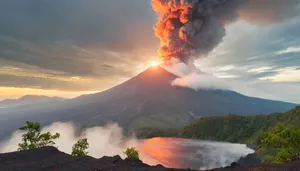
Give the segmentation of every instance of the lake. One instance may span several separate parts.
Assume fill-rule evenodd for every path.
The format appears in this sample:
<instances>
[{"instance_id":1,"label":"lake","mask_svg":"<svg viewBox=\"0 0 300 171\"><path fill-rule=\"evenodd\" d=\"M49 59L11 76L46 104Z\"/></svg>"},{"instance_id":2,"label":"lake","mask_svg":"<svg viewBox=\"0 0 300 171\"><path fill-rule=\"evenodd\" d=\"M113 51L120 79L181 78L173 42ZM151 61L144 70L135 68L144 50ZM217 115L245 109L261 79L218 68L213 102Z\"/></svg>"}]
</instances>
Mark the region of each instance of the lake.
<instances>
[{"instance_id":1,"label":"lake","mask_svg":"<svg viewBox=\"0 0 300 171\"><path fill-rule=\"evenodd\" d=\"M250 153L255 152L244 144L235 144L219 142L204 141L187 139L173 138L151 138L153 139L140 140L136 148L140 151L140 156L143 161L144 162L151 165L161 164L166 167L177 168L207 169L213 168L217 168L227 166L236 161L241 157L245 156Z\"/></svg>"}]
</instances>

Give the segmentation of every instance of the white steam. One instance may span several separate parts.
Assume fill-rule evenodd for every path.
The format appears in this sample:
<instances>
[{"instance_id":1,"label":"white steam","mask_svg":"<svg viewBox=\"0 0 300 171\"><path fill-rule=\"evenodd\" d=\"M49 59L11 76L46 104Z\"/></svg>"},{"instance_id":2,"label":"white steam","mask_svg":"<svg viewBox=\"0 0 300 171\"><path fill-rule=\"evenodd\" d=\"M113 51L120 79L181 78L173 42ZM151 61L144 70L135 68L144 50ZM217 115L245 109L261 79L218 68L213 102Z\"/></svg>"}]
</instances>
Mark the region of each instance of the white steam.
<instances>
[{"instance_id":1,"label":"white steam","mask_svg":"<svg viewBox=\"0 0 300 171\"><path fill-rule=\"evenodd\" d=\"M172 83L172 85L180 86L183 87L187 87L191 88L195 90L204 89L222 89L227 90L232 88L231 84L223 79L221 79L212 75L202 72L192 63L186 64L178 60L173 58L170 63L171 63L171 65L165 66L163 66L166 70L178 76L180 78L176 78Z\"/></svg>"},{"instance_id":2,"label":"white steam","mask_svg":"<svg viewBox=\"0 0 300 171\"><path fill-rule=\"evenodd\" d=\"M95 127L87 129L83 131L78 135L76 135L76 128L74 124L70 123L63 123L57 122L59 123L53 123L52 125L44 127L41 132L49 132L53 134L56 133L60 133L60 138L55 141L57 146L59 150L64 152L70 154L72 150L72 145L77 142L81 138L87 138L89 143L89 155L98 158L105 156L110 156L119 155L124 157L123 152L127 145L131 145L134 146L135 142L134 138L130 139L125 139L123 135L123 130L116 124L109 124L103 127ZM18 143L22 142L21 141L21 137L22 133L23 132L17 131L12 134L10 139L0 144L0 153L16 151L18 147Z\"/></svg>"},{"instance_id":3,"label":"white steam","mask_svg":"<svg viewBox=\"0 0 300 171\"><path fill-rule=\"evenodd\" d=\"M175 85L183 87L189 87L196 90L203 89L230 89L230 88L229 84L225 81L216 77L215 76L203 73L191 73L184 77L175 79L172 83L172 85Z\"/></svg>"}]
</instances>

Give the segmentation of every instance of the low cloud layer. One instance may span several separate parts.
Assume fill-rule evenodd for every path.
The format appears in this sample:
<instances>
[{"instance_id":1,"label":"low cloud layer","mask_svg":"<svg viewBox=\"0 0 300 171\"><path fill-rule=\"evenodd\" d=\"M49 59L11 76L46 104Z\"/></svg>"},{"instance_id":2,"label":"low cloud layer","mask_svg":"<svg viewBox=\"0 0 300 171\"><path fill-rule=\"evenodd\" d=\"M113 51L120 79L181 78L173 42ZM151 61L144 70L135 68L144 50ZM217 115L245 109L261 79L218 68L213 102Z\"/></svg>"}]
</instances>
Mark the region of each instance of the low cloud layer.
<instances>
[{"instance_id":1,"label":"low cloud layer","mask_svg":"<svg viewBox=\"0 0 300 171\"><path fill-rule=\"evenodd\" d=\"M71 154L72 150L72 145L77 142L81 138L87 138L89 143L89 155L97 158L105 156L110 156L119 155L124 156L123 152L126 147L131 144L132 145L136 144L136 141L133 139L128 139L123 136L123 130L116 124L109 124L103 127L96 127L90 128L85 130L80 133L79 134L75 125L71 123L53 123L52 125L44 127L42 130L42 132L60 133L61 135L59 139L55 140L57 148L64 152ZM22 133L19 131L14 132L9 140L0 144L0 153L16 151L18 147L18 143L21 142L21 137Z\"/></svg>"}]
</instances>

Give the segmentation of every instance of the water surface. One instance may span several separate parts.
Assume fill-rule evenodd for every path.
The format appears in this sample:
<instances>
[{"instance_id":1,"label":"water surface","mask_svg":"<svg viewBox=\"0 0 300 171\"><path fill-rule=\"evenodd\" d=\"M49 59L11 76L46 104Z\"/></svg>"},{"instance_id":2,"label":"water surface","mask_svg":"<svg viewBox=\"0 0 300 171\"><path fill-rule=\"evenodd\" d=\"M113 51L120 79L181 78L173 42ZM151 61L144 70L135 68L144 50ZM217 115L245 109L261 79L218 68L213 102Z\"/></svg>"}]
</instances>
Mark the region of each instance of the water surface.
<instances>
[{"instance_id":1,"label":"water surface","mask_svg":"<svg viewBox=\"0 0 300 171\"><path fill-rule=\"evenodd\" d=\"M241 157L254 152L253 150L247 147L243 144L235 144L219 142L204 141L187 139L171 138L154 138L152 139L140 140L137 147L140 152L141 158L145 163L152 165L161 164L167 167L176 168L208 169L213 168L217 168L227 166L236 161Z\"/></svg>"}]
</instances>

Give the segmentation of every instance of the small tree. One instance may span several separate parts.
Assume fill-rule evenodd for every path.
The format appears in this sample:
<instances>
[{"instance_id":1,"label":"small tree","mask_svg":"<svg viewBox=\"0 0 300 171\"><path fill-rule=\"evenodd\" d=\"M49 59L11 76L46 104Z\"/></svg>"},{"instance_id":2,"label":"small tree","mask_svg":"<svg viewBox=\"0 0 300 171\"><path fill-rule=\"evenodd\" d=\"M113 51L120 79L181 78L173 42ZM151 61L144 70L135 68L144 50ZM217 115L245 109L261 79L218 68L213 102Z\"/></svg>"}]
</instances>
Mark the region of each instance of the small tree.
<instances>
[{"instance_id":1,"label":"small tree","mask_svg":"<svg viewBox=\"0 0 300 171\"><path fill-rule=\"evenodd\" d=\"M126 158L133 159L139 159L139 151L137 150L133 147L134 148L127 148L124 152L124 154L128 157Z\"/></svg>"},{"instance_id":2,"label":"small tree","mask_svg":"<svg viewBox=\"0 0 300 171\"><path fill-rule=\"evenodd\" d=\"M86 151L89 147L89 144L86 138L78 140L73 146L72 149L72 156L85 156L89 153Z\"/></svg>"},{"instance_id":3,"label":"small tree","mask_svg":"<svg viewBox=\"0 0 300 171\"><path fill-rule=\"evenodd\" d=\"M39 123L35 123L28 121L26 121L26 125L23 126L18 129L27 132L22 135L22 142L18 144L19 148L18 149L19 151L24 150L26 150L38 148L45 146L51 146L55 144L54 140L60 137L60 135L61 134L57 133L54 135L48 132L44 133L41 133L41 128Z\"/></svg>"},{"instance_id":4,"label":"small tree","mask_svg":"<svg viewBox=\"0 0 300 171\"><path fill-rule=\"evenodd\" d=\"M262 137L260 147L262 151L266 150L267 151L272 152L272 155L269 155L269 159L271 162L278 163L283 163L289 161L294 158L299 157L300 157L300 130L294 127L289 126L285 126L281 124L279 124L273 129L269 132L264 134Z\"/></svg>"}]
</instances>

